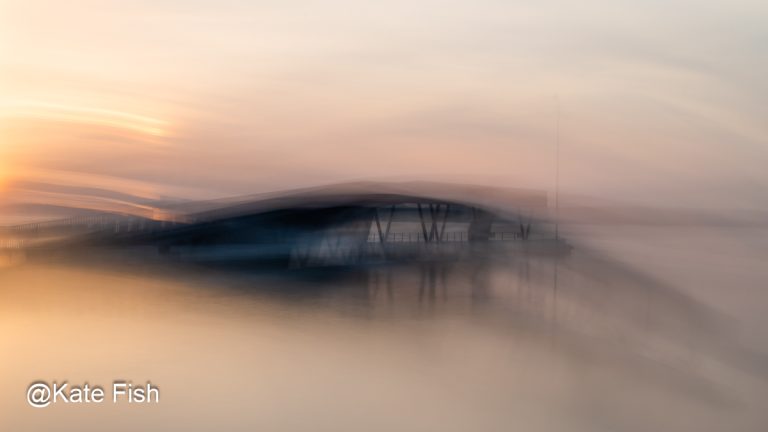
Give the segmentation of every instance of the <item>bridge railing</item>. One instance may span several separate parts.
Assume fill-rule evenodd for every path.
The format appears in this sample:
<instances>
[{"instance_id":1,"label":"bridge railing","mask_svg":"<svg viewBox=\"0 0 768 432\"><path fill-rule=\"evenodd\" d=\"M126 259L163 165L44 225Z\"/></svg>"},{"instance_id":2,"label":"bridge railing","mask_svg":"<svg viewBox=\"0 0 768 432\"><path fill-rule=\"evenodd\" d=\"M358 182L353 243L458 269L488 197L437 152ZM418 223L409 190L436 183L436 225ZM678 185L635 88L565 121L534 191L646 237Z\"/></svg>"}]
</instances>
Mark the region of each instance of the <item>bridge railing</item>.
<instances>
[{"instance_id":1,"label":"bridge railing","mask_svg":"<svg viewBox=\"0 0 768 432\"><path fill-rule=\"evenodd\" d=\"M387 243L420 243L425 242L424 236L422 232L390 232L384 241ZM427 242L469 242L468 232L464 231L459 231L455 232L449 232L443 233L441 237L437 240L431 240ZM520 232L491 232L489 238L490 241L512 241L522 239ZM370 243L380 243L380 237L376 232L369 234L367 241Z\"/></svg>"},{"instance_id":2,"label":"bridge railing","mask_svg":"<svg viewBox=\"0 0 768 432\"><path fill-rule=\"evenodd\" d=\"M22 249L30 244L29 240L25 239L15 238L7 238L5 239L0 239L0 250L7 250Z\"/></svg>"}]
</instances>

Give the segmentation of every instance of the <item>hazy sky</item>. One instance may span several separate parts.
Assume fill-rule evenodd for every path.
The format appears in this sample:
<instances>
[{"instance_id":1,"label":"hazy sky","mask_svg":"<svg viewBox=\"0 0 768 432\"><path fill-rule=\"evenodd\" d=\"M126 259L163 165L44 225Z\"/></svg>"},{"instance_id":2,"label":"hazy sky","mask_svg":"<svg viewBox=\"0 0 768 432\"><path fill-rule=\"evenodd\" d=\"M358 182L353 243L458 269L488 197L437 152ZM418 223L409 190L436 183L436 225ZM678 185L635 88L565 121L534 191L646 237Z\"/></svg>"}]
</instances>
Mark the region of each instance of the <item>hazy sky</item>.
<instances>
[{"instance_id":1,"label":"hazy sky","mask_svg":"<svg viewBox=\"0 0 768 432\"><path fill-rule=\"evenodd\" d=\"M556 105L561 108L561 176L563 192L630 201L702 207L768 207L768 33L766 1L626 1L400 0L386 1L334 0L230 1L214 0L78 1L0 0L0 187L7 199L28 199L39 184L99 187L142 196L213 197L356 179L437 179L552 189L554 174Z\"/></svg>"}]
</instances>

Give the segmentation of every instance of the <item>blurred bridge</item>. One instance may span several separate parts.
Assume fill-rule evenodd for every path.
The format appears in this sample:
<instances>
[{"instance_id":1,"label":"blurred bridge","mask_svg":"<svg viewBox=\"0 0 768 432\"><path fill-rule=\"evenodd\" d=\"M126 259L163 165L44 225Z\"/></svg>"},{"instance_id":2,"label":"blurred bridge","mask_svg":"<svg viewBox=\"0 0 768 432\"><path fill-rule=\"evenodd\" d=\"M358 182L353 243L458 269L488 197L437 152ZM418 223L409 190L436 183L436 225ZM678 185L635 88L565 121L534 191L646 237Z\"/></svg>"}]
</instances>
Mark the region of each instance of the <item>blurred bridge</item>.
<instances>
[{"instance_id":1,"label":"blurred bridge","mask_svg":"<svg viewBox=\"0 0 768 432\"><path fill-rule=\"evenodd\" d=\"M180 260L200 262L280 262L299 267L357 264L376 261L458 259L488 248L490 244L511 243L563 246L553 238L551 223L546 218L547 198L545 192L431 183L386 184L356 183L199 203L167 213L163 221L131 216L108 215L95 219L72 219L16 228L17 232L35 233L23 239L28 242L38 237L38 245L52 246L63 242L71 246L121 245L127 247L151 246L163 256Z\"/></svg>"}]
</instances>

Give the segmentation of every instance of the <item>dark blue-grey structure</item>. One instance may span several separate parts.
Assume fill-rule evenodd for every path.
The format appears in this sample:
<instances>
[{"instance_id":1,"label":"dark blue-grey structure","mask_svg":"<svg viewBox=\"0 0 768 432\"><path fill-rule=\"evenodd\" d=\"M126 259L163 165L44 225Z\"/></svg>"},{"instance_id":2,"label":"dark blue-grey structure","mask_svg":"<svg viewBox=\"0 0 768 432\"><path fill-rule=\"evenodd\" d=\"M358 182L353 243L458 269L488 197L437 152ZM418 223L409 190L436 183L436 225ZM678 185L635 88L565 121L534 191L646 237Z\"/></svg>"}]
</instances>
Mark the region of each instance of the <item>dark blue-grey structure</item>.
<instances>
[{"instance_id":1,"label":"dark blue-grey structure","mask_svg":"<svg viewBox=\"0 0 768 432\"><path fill-rule=\"evenodd\" d=\"M295 191L218 203L208 203L208 209L184 214L180 212L170 221L115 217L116 226L106 226L76 238L76 243L87 246L121 246L133 249L153 250L163 257L181 261L283 265L301 267L361 264L379 262L422 260L457 260L490 253L503 253L514 247L537 248L542 251L561 252L568 248L555 238L550 223L540 216L546 207L546 194L539 192L456 185L427 184L387 185L366 183Z\"/></svg>"}]
</instances>

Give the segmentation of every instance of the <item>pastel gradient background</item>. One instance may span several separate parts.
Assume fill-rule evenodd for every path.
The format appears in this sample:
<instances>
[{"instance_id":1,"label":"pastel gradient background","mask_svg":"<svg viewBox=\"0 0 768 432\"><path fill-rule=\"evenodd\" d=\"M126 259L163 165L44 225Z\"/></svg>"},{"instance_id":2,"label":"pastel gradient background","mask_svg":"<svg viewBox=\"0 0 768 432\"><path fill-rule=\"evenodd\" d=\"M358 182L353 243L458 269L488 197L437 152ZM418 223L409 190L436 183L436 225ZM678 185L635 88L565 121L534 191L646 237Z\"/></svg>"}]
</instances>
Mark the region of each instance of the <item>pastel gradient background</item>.
<instances>
[{"instance_id":1,"label":"pastel gradient background","mask_svg":"<svg viewBox=\"0 0 768 432\"><path fill-rule=\"evenodd\" d=\"M0 431L195 431L472 432L768 431L768 289L768 0L462 0L0 0ZM207 200L317 186L360 181L378 185L419 179L438 183L457 194L499 187L536 189L548 193L548 207L533 219L534 236L478 250L478 242L457 243L456 262L409 254L400 266L376 260L332 269L291 268L263 273L251 268L256 258L235 271L184 263L160 235L189 236L192 252L209 237L213 252L259 250L261 231L220 220L224 236L200 234L165 223ZM151 381L161 389L161 404L29 407L24 397L30 383L40 380L109 386L113 380ZM93 218L66 218L79 214L116 219L115 225L95 225L95 232L118 240L100 247L98 235L68 243L54 221L90 229ZM148 231L123 233L115 213L154 218ZM535 241L539 227L551 228L557 215L557 235Z\"/></svg>"},{"instance_id":2,"label":"pastel gradient background","mask_svg":"<svg viewBox=\"0 0 768 432\"><path fill-rule=\"evenodd\" d=\"M564 194L642 204L711 209L765 209L768 98L768 29L765 25L768 7L764 1L519 1L166 1L1 1L0 14L0 178L4 203L73 201L48 186L97 187L145 198L208 198L359 179L418 179L445 180L553 190L556 109L561 108L561 187ZM81 190L76 198L85 202L100 200Z\"/></svg>"}]
</instances>

